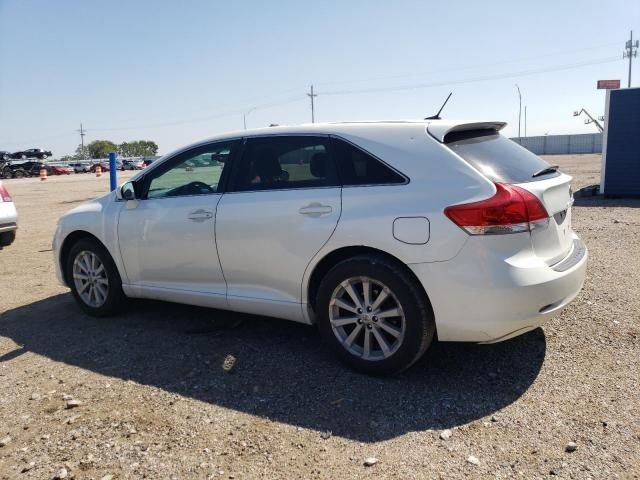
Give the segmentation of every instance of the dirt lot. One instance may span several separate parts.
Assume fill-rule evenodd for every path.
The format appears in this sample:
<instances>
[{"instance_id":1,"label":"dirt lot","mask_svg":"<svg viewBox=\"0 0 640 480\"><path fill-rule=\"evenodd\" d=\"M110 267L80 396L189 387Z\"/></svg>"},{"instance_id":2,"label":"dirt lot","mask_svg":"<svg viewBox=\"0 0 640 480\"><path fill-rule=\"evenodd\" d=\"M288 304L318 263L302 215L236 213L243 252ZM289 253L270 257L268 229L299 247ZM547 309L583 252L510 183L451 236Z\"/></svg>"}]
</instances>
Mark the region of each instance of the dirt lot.
<instances>
[{"instance_id":1,"label":"dirt lot","mask_svg":"<svg viewBox=\"0 0 640 480\"><path fill-rule=\"evenodd\" d=\"M574 303L548 325L519 338L497 345L436 344L421 364L398 378L375 379L355 374L334 361L312 328L283 321L153 302L135 302L126 314L103 321L82 315L66 289L56 285L50 248L57 217L64 211L107 190L109 177L77 176L5 181L20 211L20 228L17 243L0 252L0 478L368 478L546 477L573 478L639 478L640 469L640 201L578 198L573 211L574 228L588 244L591 256L585 288ZM575 178L574 190L599 181L598 156L551 157ZM228 354L237 358L230 372L222 367ZM363 465L368 456L379 460L372 466Z\"/></svg>"}]
</instances>

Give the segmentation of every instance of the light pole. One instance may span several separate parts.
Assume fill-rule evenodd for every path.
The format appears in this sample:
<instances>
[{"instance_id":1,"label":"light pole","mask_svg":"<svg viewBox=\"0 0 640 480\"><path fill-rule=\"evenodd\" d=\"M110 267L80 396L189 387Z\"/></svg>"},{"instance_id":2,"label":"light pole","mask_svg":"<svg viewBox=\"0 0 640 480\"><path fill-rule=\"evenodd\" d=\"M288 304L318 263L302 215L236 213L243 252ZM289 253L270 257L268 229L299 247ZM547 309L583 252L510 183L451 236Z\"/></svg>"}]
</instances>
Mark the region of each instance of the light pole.
<instances>
[{"instance_id":1,"label":"light pole","mask_svg":"<svg viewBox=\"0 0 640 480\"><path fill-rule=\"evenodd\" d=\"M518 135L519 143L521 143L521 123L522 107L522 103L521 92L519 88L518 84L514 85L516 86L518 92L519 98L519 104L518 131Z\"/></svg>"},{"instance_id":2,"label":"light pole","mask_svg":"<svg viewBox=\"0 0 640 480\"><path fill-rule=\"evenodd\" d=\"M246 118L252 111L256 110L257 107L254 107L252 108L243 114L243 120L244 130L247 130Z\"/></svg>"}]
</instances>

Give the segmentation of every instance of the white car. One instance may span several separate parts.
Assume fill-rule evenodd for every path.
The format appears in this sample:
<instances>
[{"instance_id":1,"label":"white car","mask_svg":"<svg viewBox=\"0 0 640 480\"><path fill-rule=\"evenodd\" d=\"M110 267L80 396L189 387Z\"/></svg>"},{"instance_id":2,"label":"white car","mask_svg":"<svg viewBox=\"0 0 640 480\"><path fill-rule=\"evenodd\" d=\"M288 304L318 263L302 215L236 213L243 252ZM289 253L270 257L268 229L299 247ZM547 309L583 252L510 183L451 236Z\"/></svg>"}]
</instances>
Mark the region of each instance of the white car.
<instances>
[{"instance_id":1,"label":"white car","mask_svg":"<svg viewBox=\"0 0 640 480\"><path fill-rule=\"evenodd\" d=\"M53 244L59 279L71 289L78 303L87 313L101 317L119 311L126 297L157 299L282 318L309 324L317 323L322 335L349 366L373 374L397 373L416 362L436 337L441 341L498 342L537 328L567 305L580 292L585 276L587 249L571 228L571 178L499 133L505 123L434 121L345 123L268 128L215 137L164 156L114 192L71 210L60 219Z\"/></svg>"},{"instance_id":2,"label":"white car","mask_svg":"<svg viewBox=\"0 0 640 480\"><path fill-rule=\"evenodd\" d=\"M18 216L14 203L8 191L0 180L0 248L8 246L14 242L16 236Z\"/></svg>"}]
</instances>

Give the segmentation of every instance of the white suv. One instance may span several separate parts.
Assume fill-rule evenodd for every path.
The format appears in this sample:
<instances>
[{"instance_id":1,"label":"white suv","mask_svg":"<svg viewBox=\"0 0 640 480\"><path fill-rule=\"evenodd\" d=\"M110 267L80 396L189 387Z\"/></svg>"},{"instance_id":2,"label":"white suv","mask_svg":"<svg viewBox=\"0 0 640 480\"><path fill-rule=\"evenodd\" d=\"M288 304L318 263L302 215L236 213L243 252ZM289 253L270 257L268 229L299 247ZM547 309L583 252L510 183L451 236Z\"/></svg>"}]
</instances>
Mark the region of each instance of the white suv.
<instances>
[{"instance_id":1,"label":"white suv","mask_svg":"<svg viewBox=\"0 0 640 480\"><path fill-rule=\"evenodd\" d=\"M70 288L81 307L90 314L100 316L116 313L127 297L150 298L276 317L317 325L324 337L350 366L372 374L396 373L415 363L436 337L441 341L497 342L537 328L569 303L580 292L585 276L587 249L571 228L571 178L497 132L506 124L497 122L467 123L435 120L416 122L341 123L269 128L216 137L167 155L112 193L73 209L61 218L53 243L59 279Z\"/></svg>"}]
</instances>

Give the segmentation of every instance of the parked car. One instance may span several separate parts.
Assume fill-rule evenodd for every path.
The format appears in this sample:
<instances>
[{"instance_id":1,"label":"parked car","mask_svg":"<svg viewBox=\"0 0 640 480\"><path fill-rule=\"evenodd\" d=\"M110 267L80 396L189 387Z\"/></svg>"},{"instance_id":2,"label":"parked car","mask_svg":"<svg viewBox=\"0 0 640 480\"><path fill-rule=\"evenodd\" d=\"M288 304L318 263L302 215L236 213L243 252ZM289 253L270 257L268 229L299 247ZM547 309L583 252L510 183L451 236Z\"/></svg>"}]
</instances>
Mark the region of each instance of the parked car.
<instances>
[{"instance_id":1,"label":"parked car","mask_svg":"<svg viewBox=\"0 0 640 480\"><path fill-rule=\"evenodd\" d=\"M50 164L45 166L48 175L69 175L73 173L73 169L67 166L63 165L52 165Z\"/></svg>"},{"instance_id":2,"label":"parked car","mask_svg":"<svg viewBox=\"0 0 640 480\"><path fill-rule=\"evenodd\" d=\"M121 168L123 171L126 170L140 170L144 168L145 167L144 162L140 159L124 159L123 161L122 159L122 164Z\"/></svg>"},{"instance_id":3,"label":"parked car","mask_svg":"<svg viewBox=\"0 0 640 480\"><path fill-rule=\"evenodd\" d=\"M8 160L0 160L0 179L5 178L12 178L12 171L10 167L12 161Z\"/></svg>"},{"instance_id":4,"label":"parked car","mask_svg":"<svg viewBox=\"0 0 640 480\"><path fill-rule=\"evenodd\" d=\"M76 173L86 173L90 171L91 167L91 162L87 161L81 161L79 162L72 162L68 164L69 168L74 169L72 170Z\"/></svg>"},{"instance_id":5,"label":"parked car","mask_svg":"<svg viewBox=\"0 0 640 480\"><path fill-rule=\"evenodd\" d=\"M158 299L276 317L318 326L322 336L349 366L371 374L391 374L410 367L423 355L436 336L440 341L499 342L537 328L573 301L584 283L588 249L571 228L572 178L499 133L506 123L434 121L325 124L244 131L194 144L162 158L111 193L71 210L60 219L53 243L58 275L84 311L95 316L111 315L122 309L126 296ZM203 156L217 159L215 166L186 169L188 163Z\"/></svg>"},{"instance_id":6,"label":"parked car","mask_svg":"<svg viewBox=\"0 0 640 480\"><path fill-rule=\"evenodd\" d=\"M45 159L51 156L53 152L35 148L24 150L23 151L15 152L11 156L11 158L16 159L27 159L32 158Z\"/></svg>"},{"instance_id":7,"label":"parked car","mask_svg":"<svg viewBox=\"0 0 640 480\"><path fill-rule=\"evenodd\" d=\"M46 168L45 164L41 162L31 161L24 162L19 162L15 163L13 162L5 166L4 178L21 178L25 177L38 176L41 168ZM8 171L6 170L8 167Z\"/></svg>"},{"instance_id":8,"label":"parked car","mask_svg":"<svg viewBox=\"0 0 640 480\"><path fill-rule=\"evenodd\" d=\"M16 236L18 216L14 203L6 188L0 180L0 250L4 247L8 246L14 242Z\"/></svg>"},{"instance_id":9,"label":"parked car","mask_svg":"<svg viewBox=\"0 0 640 480\"><path fill-rule=\"evenodd\" d=\"M11 159L12 154L10 152L6 151L0 151L0 162L5 162Z\"/></svg>"}]
</instances>

